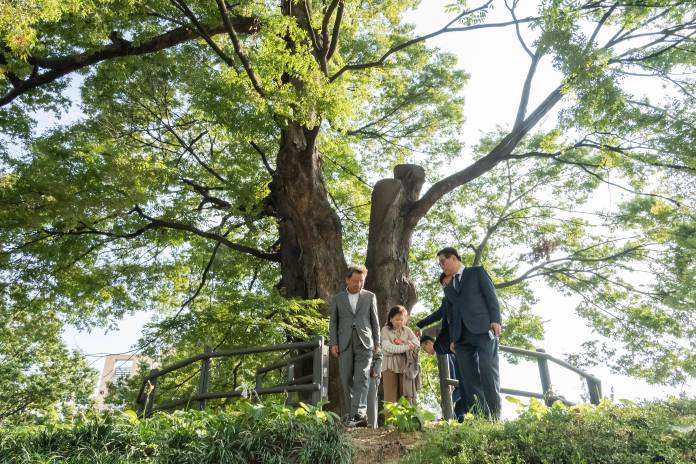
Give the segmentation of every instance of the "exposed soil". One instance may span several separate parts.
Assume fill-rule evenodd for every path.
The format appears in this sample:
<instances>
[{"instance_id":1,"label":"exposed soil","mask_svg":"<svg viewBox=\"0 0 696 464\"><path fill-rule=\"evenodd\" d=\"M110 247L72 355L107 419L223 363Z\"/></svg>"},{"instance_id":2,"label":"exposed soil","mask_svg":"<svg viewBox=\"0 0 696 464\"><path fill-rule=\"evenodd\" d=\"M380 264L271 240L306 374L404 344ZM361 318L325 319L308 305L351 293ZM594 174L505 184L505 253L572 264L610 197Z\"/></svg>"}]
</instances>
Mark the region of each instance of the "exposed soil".
<instances>
[{"instance_id":1,"label":"exposed soil","mask_svg":"<svg viewBox=\"0 0 696 464\"><path fill-rule=\"evenodd\" d=\"M419 432L407 433L402 433L392 428L383 427L378 429L364 428L347 429L348 434L356 451L354 462L358 464L397 464L401 458L409 451L420 445L422 440L422 434Z\"/></svg>"}]
</instances>

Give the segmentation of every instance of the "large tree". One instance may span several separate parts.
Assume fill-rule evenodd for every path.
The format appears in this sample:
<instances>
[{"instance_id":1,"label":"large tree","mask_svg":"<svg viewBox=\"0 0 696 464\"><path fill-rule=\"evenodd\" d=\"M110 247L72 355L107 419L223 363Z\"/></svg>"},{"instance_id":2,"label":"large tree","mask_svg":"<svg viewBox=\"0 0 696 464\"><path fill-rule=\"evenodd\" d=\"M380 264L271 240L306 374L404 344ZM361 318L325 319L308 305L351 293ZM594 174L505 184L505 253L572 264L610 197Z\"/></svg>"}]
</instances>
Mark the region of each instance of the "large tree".
<instances>
[{"instance_id":1,"label":"large tree","mask_svg":"<svg viewBox=\"0 0 696 464\"><path fill-rule=\"evenodd\" d=\"M73 0L1 3L0 22L0 124L4 128L1 257L4 292L23 290L38 309L50 303L67 319L86 324L103 323L140 308L175 308L175 315L205 316L207 308L267 317L263 311L229 305L249 293L304 299L328 299L342 284L347 260L364 260L369 269L367 287L377 293L381 318L391 304L414 305L417 296L409 263L425 270L438 246L454 242L471 250L471 263L485 263L504 297L526 309L532 301L528 279L543 278L562 291L576 292L585 299L579 310L601 334L624 340L627 350L620 367L655 381L677 381L695 374L693 313L694 245L693 189L695 176L693 92L695 13L689 0L542 0L533 15L519 14L516 0L451 5L451 20L430 34L417 37L402 17L417 1L316 0L230 3L223 0ZM473 152L463 151L459 137L465 111L460 91L468 78L451 55L426 46L434 35L466 42L469 31L489 29L492 36L505 27L515 31L530 65L519 85L517 112L501 120L501 131L485 137ZM575 211L603 185L624 191L619 207L593 212L605 222L581 221ZM669 98L649 99L633 95L626 83L641 79L666 85ZM561 77L552 89L534 89L538 66L553 66ZM34 120L42 111L56 114L57 126L38 132ZM60 118L71 100L79 100L83 117L62 123ZM169 317L161 327L177 327L176 318ZM632 277L646 272L652 276L645 283ZM543 186L547 193L535 198L533 191ZM443 231L461 230L455 239ZM524 259L511 260L510 249Z\"/></svg>"}]
</instances>

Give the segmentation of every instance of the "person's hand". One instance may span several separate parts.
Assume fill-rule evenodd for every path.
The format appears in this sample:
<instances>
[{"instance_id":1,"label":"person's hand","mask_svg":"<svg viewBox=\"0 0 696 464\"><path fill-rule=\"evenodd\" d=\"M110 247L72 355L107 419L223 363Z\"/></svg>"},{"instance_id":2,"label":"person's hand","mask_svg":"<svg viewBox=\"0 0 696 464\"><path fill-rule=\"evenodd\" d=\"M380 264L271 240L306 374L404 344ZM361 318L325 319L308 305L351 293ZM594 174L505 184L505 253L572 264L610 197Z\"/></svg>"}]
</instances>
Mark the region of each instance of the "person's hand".
<instances>
[{"instance_id":1,"label":"person's hand","mask_svg":"<svg viewBox=\"0 0 696 464\"><path fill-rule=\"evenodd\" d=\"M502 329L502 328L500 324L496 322L492 322L490 325L490 329L496 337L500 337Z\"/></svg>"},{"instance_id":2,"label":"person's hand","mask_svg":"<svg viewBox=\"0 0 696 464\"><path fill-rule=\"evenodd\" d=\"M375 353L375 354L379 352L380 350L380 349L379 345L375 345L373 349L373 353Z\"/></svg>"},{"instance_id":3,"label":"person's hand","mask_svg":"<svg viewBox=\"0 0 696 464\"><path fill-rule=\"evenodd\" d=\"M397 338L393 340L393 344L398 345L402 345L403 343L401 339Z\"/></svg>"},{"instance_id":4,"label":"person's hand","mask_svg":"<svg viewBox=\"0 0 696 464\"><path fill-rule=\"evenodd\" d=\"M420 328L416 328L415 333L416 337L421 338L422 334L422 332Z\"/></svg>"},{"instance_id":5,"label":"person's hand","mask_svg":"<svg viewBox=\"0 0 696 464\"><path fill-rule=\"evenodd\" d=\"M449 348L452 353L455 353L455 343L453 342L451 342Z\"/></svg>"},{"instance_id":6,"label":"person's hand","mask_svg":"<svg viewBox=\"0 0 696 464\"><path fill-rule=\"evenodd\" d=\"M409 349L411 350L415 350L417 347L418 346L410 342L408 343L409 345Z\"/></svg>"},{"instance_id":7,"label":"person's hand","mask_svg":"<svg viewBox=\"0 0 696 464\"><path fill-rule=\"evenodd\" d=\"M333 345L330 347L330 351L333 356L338 357L339 352L338 349L338 345Z\"/></svg>"}]
</instances>

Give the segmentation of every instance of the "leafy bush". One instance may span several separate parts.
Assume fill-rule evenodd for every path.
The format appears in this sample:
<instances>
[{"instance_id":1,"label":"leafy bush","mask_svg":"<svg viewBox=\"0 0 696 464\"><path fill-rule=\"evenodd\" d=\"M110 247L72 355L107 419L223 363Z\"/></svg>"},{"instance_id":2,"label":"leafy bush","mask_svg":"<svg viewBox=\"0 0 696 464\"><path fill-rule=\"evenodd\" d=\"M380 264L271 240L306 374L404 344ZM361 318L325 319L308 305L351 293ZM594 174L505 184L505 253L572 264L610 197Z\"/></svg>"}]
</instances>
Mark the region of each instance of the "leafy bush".
<instances>
[{"instance_id":1,"label":"leafy bush","mask_svg":"<svg viewBox=\"0 0 696 464\"><path fill-rule=\"evenodd\" d=\"M132 411L114 414L95 415L71 422L62 422L0 430L0 463L61 463L72 464L197 463L266 463L270 464L301 463L351 463L353 451L343 433L337 415L304 404L297 410L276 404L252 404L248 402L240 402L226 412L178 411L171 414L159 413L150 418L142 420Z\"/></svg>"},{"instance_id":2,"label":"leafy bush","mask_svg":"<svg viewBox=\"0 0 696 464\"><path fill-rule=\"evenodd\" d=\"M384 402L384 408L383 413L385 417L385 425L390 425L395 427L402 432L410 432L423 430L426 420L434 420L434 415L428 411L421 408L416 405L412 405L402 396L396 403L388 402Z\"/></svg>"},{"instance_id":3,"label":"leafy bush","mask_svg":"<svg viewBox=\"0 0 696 464\"><path fill-rule=\"evenodd\" d=\"M567 407L558 402L549 408L534 399L517 419L504 422L491 422L469 416L462 424L444 422L429 431L424 446L408 456L406 463L439 462L446 464L473 464L494 463L498 464L573 463L634 464L660 463L683 464L696 462L696 400L676 400L640 405L629 402L619 406L605 402L596 407L588 405Z\"/></svg>"}]
</instances>

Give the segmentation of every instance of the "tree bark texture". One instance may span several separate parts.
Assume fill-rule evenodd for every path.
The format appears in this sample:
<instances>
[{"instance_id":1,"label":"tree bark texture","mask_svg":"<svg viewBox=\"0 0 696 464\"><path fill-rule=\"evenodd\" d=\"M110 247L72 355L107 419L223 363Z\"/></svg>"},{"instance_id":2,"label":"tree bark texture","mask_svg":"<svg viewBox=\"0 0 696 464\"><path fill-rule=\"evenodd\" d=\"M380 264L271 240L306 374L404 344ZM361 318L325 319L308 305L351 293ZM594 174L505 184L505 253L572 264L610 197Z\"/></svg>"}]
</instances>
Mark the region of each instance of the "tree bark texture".
<instances>
[{"instance_id":1,"label":"tree bark texture","mask_svg":"<svg viewBox=\"0 0 696 464\"><path fill-rule=\"evenodd\" d=\"M276 169L270 186L272 202L279 217L279 229L281 252L281 274L280 289L286 298L316 299L320 298L328 302L343 285L346 266L343 250L341 225L337 214L331 206L323 177L320 156L315 143L318 128L310 129L291 123L281 131L280 146L276 162ZM337 359L330 357L329 374L329 409L346 411L349 406L343 405ZM311 373L313 368L312 360L294 366L296 377ZM299 400L307 402L311 399L306 395L299 395ZM328 317L328 304L322 307L324 314Z\"/></svg>"},{"instance_id":2,"label":"tree bark texture","mask_svg":"<svg viewBox=\"0 0 696 464\"><path fill-rule=\"evenodd\" d=\"M377 297L380 325L384 325L389 308L396 304L404 305L409 311L417 301L415 287L410 277L408 261L412 235L414 227L406 220L406 213L412 203L418 199L425 179L425 172L421 166L404 164L394 167L394 179L383 179L376 183L372 193L370 221L366 265L368 269L366 288L375 293Z\"/></svg>"},{"instance_id":3,"label":"tree bark texture","mask_svg":"<svg viewBox=\"0 0 696 464\"><path fill-rule=\"evenodd\" d=\"M279 224L281 251L281 290L285 296L306 299L321 298L328 301L341 285L346 267L345 259L343 254L341 225L338 216L330 204L323 177L319 152L314 144L318 129L309 129L290 123L281 133L280 148L277 158L276 169L271 186L272 201L279 216Z\"/></svg>"}]
</instances>

